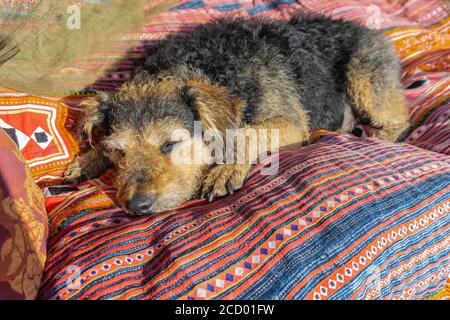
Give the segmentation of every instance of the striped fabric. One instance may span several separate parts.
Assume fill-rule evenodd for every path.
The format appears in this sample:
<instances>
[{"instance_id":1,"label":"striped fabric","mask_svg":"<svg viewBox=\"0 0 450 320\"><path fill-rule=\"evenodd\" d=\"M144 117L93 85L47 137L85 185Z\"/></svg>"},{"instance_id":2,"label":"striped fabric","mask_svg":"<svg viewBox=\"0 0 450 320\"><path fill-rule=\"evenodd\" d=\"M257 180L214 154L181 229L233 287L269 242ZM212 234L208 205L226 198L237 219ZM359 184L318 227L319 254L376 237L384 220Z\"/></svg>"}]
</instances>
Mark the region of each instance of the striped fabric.
<instances>
[{"instance_id":1,"label":"striped fabric","mask_svg":"<svg viewBox=\"0 0 450 320\"><path fill-rule=\"evenodd\" d=\"M450 155L450 114L449 101L447 100L445 104L440 105L432 110L409 137L406 142L413 144L424 149L427 149L432 151Z\"/></svg>"},{"instance_id":2,"label":"striped fabric","mask_svg":"<svg viewBox=\"0 0 450 320\"><path fill-rule=\"evenodd\" d=\"M259 165L247 179L244 189L228 197L208 204L201 201L162 215L133 219L117 207L94 211L80 210L63 222L59 231L49 242L47 267L39 297L47 299L200 299L204 298L289 299L373 299L377 298L406 299L426 297L444 286L449 271L450 245L450 157L405 144L394 144L346 135L324 134L315 144L280 155L280 170L275 176L264 176L259 173L264 164ZM89 197L93 190L86 189L75 196L79 199ZM96 195L96 201L107 201L108 191Z\"/></svg>"},{"instance_id":3,"label":"striped fabric","mask_svg":"<svg viewBox=\"0 0 450 320\"><path fill-rule=\"evenodd\" d=\"M198 199L162 215L137 218L128 217L115 203L109 172L102 177L77 185L75 191L53 196L46 185L59 183L61 170L45 171L44 189L52 236L49 241L47 263L39 295L43 299L302 299L418 299L431 296L444 287L449 273L450 182L449 37L450 18L445 1L333 0L190 0L181 2L170 10L147 22L141 30L128 34L115 44L120 50L109 49L109 57L118 59L118 64L88 89L110 90L129 78L130 73L147 48L171 33L188 31L197 25L224 15L244 16L263 15L285 19L301 11L307 10L358 21L373 28L382 29L395 45L402 62L404 83L414 129L405 144L392 144L370 139L325 132L314 132L315 144L280 154L280 169L274 177L259 174L267 162L258 165L247 179L244 188L231 196L208 203ZM77 111L78 96L60 100L73 112ZM103 62L93 56L85 58L86 68ZM125 48L129 53L128 59L119 59L113 55Z\"/></svg>"}]
</instances>

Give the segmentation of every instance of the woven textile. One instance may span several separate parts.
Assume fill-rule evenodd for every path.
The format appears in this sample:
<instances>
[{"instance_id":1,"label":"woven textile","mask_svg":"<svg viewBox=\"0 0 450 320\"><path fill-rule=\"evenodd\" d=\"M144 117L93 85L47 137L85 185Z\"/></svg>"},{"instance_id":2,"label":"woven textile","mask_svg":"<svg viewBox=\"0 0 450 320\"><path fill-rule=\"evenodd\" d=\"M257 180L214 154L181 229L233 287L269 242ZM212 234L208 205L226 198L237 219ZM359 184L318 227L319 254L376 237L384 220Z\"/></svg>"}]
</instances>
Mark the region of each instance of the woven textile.
<instances>
[{"instance_id":1,"label":"woven textile","mask_svg":"<svg viewBox=\"0 0 450 320\"><path fill-rule=\"evenodd\" d=\"M46 258L46 244L48 233L47 223L48 223L44 205L44 200L41 191L34 182L19 151L14 143L4 132L0 130L0 255L0 299L34 299L37 294Z\"/></svg>"},{"instance_id":2,"label":"woven textile","mask_svg":"<svg viewBox=\"0 0 450 320\"><path fill-rule=\"evenodd\" d=\"M154 15L168 9L177 0L164 0L150 1L141 0L127 1L119 0L97 1L62 0L1 0L0 5L0 82L4 85L21 91L38 95L65 95L83 89L111 67L127 53L125 47L114 45L118 40L125 39L130 32L134 32Z\"/></svg>"},{"instance_id":3,"label":"woven textile","mask_svg":"<svg viewBox=\"0 0 450 320\"><path fill-rule=\"evenodd\" d=\"M40 298L63 299L149 298L154 299L193 298L310 299L387 298L422 298L444 286L448 273L450 229L450 157L405 144L393 144L345 135L324 134L314 145L280 155L280 171L274 176L263 176L258 173L263 163L253 171L242 190L229 197L207 204L201 201L162 215L132 219L116 206L99 210L81 210L84 201L109 202L108 190L93 187L74 193L66 205L75 213L62 223L59 232L50 240L47 267L40 294ZM68 208L59 207L50 218L54 220ZM73 277L73 269L74 265L80 277Z\"/></svg>"},{"instance_id":4,"label":"woven textile","mask_svg":"<svg viewBox=\"0 0 450 320\"><path fill-rule=\"evenodd\" d=\"M59 100L23 94L11 93L2 93L0 97L0 126L12 139L18 147L30 169L32 177L41 185L59 183L63 170L77 152L78 148L74 134L69 131L74 128L79 113L77 108L73 108ZM74 97L72 101L78 101Z\"/></svg>"}]
</instances>

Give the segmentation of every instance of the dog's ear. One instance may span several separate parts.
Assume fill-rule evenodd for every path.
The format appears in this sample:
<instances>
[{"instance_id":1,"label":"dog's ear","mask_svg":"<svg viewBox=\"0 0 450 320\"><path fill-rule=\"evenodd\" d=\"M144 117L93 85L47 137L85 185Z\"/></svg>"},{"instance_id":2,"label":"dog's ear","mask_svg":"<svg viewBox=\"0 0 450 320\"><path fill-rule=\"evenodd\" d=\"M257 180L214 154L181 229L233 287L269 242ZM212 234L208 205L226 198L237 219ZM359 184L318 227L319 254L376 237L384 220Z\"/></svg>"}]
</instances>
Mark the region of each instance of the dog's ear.
<instances>
[{"instance_id":1,"label":"dog's ear","mask_svg":"<svg viewBox=\"0 0 450 320\"><path fill-rule=\"evenodd\" d=\"M236 129L240 127L242 119L242 114L244 110L244 103L232 95L226 88L196 81L188 81L185 90L185 96L196 112L201 123L204 131L208 130L212 130L213 135L217 141L222 141L226 133L226 129Z\"/></svg>"},{"instance_id":2,"label":"dog's ear","mask_svg":"<svg viewBox=\"0 0 450 320\"><path fill-rule=\"evenodd\" d=\"M105 92L97 92L97 96L89 98L83 101L80 106L83 110L83 116L80 123L78 127L78 133L81 139L83 140L87 139L92 145L92 140L96 140L97 137L103 135L107 128L105 128L105 121L107 116L107 112L110 108L109 99L110 101L109 95Z\"/></svg>"}]
</instances>

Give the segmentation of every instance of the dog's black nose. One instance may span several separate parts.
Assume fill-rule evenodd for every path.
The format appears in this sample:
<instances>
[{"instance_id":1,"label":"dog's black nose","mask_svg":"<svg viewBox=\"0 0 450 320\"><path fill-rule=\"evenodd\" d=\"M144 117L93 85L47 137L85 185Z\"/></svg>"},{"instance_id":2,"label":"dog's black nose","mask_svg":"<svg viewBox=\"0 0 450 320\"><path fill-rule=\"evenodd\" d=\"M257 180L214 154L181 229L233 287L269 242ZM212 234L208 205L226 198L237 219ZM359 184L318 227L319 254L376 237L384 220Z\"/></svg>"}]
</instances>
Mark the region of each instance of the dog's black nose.
<instances>
[{"instance_id":1,"label":"dog's black nose","mask_svg":"<svg viewBox=\"0 0 450 320\"><path fill-rule=\"evenodd\" d=\"M150 210L154 202L155 198L154 196L150 195L139 195L126 202L126 206L130 213L136 215L142 215L150 213Z\"/></svg>"}]
</instances>

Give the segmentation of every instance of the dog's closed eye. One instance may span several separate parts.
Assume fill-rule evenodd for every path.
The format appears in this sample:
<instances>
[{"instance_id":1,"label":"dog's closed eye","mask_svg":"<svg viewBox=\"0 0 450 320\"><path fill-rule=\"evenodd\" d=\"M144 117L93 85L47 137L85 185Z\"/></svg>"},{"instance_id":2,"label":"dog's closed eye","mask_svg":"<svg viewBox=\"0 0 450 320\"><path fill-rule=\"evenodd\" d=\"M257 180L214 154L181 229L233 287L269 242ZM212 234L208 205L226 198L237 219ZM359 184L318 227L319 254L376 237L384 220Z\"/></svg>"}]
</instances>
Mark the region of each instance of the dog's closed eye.
<instances>
[{"instance_id":1,"label":"dog's closed eye","mask_svg":"<svg viewBox=\"0 0 450 320\"><path fill-rule=\"evenodd\" d=\"M125 154L124 150L120 149L114 149L113 152L114 153L121 156L124 156Z\"/></svg>"},{"instance_id":2,"label":"dog's closed eye","mask_svg":"<svg viewBox=\"0 0 450 320\"><path fill-rule=\"evenodd\" d=\"M118 163L125 155L125 154L124 150L120 149L110 149L105 152L105 155L114 163Z\"/></svg>"},{"instance_id":3,"label":"dog's closed eye","mask_svg":"<svg viewBox=\"0 0 450 320\"><path fill-rule=\"evenodd\" d=\"M182 141L167 141L169 142L165 142L161 147L161 151L163 154L167 154L171 152L176 145Z\"/></svg>"}]
</instances>

